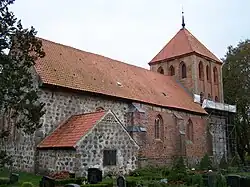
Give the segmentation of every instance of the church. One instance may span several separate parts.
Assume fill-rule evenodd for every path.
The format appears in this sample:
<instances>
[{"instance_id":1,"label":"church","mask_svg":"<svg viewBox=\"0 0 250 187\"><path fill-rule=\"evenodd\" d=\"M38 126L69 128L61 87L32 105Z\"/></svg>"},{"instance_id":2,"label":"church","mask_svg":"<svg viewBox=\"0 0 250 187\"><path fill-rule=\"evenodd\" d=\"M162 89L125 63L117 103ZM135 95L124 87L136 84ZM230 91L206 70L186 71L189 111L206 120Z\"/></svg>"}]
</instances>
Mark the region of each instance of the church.
<instances>
[{"instance_id":1,"label":"church","mask_svg":"<svg viewBox=\"0 0 250 187\"><path fill-rule=\"evenodd\" d=\"M174 157L183 156L187 161L187 165L193 167L207 152L217 163L224 156L228 159L234 152L234 139L230 120L236 111L236 106L228 105L223 102L222 68L222 62L211 52L194 36L186 29L183 17L182 27L177 33L149 63L150 70L121 62L107 57L84 51L50 41L45 39L41 39L46 56L36 62L33 72L34 82L38 89L40 99L45 105L46 114L41 118L42 127L36 131L33 136L28 136L16 130L11 141L4 145L14 159L13 168L21 170L39 173L66 171L74 173L78 176L85 176L88 168L99 168L104 174L111 173L128 173L138 167L149 165L170 165Z\"/></svg>"}]
</instances>

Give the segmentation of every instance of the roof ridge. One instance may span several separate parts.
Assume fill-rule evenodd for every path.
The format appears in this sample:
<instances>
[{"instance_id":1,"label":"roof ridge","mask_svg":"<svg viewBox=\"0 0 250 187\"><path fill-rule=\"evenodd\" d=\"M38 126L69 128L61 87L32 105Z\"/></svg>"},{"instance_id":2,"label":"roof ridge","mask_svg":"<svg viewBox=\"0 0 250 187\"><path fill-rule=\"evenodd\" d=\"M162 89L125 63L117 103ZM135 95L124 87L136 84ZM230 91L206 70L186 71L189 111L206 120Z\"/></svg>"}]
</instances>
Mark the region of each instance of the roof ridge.
<instances>
[{"instance_id":1,"label":"roof ridge","mask_svg":"<svg viewBox=\"0 0 250 187\"><path fill-rule=\"evenodd\" d=\"M202 43L204 42L202 42L196 37L187 29L185 27L185 29L188 33L189 34L196 40L198 40L196 41L200 43L199 44L203 47L213 56L219 61L217 62L221 62L219 58L211 51L206 47L207 46ZM191 47L193 51L201 55L206 56L201 53L195 50ZM211 57L205 56L207 57L211 59ZM215 60L214 58L213 60ZM186 36L186 33L185 34Z\"/></svg>"},{"instance_id":2,"label":"roof ridge","mask_svg":"<svg viewBox=\"0 0 250 187\"><path fill-rule=\"evenodd\" d=\"M185 38L186 37L188 41L188 45L189 45L192 52L196 52L195 51L192 46L190 42L189 36L188 35L189 33L193 36L186 28L183 28L185 34Z\"/></svg>"},{"instance_id":3,"label":"roof ridge","mask_svg":"<svg viewBox=\"0 0 250 187\"><path fill-rule=\"evenodd\" d=\"M137 67L135 68L144 69L142 70L147 71L153 74L157 74L162 76L166 76L168 75L164 75L157 73L159 72L150 71L152 70L148 69L138 66L131 64L121 61L115 59L99 54L87 51L82 50L68 45L63 44L56 42L46 39L38 37L39 39L44 40L48 42L53 43L57 45L58 45L69 48L76 50L80 52L83 52L88 53L93 55L97 55L97 56L101 57L114 61L118 63L122 63L128 66ZM175 38L173 37L168 43L173 39ZM178 34L177 32L176 36Z\"/></svg>"},{"instance_id":4,"label":"roof ridge","mask_svg":"<svg viewBox=\"0 0 250 187\"><path fill-rule=\"evenodd\" d=\"M87 53L101 57L114 61L118 63L122 63L126 65L131 66L145 70L153 73L157 73L158 74L157 72L154 72L149 69L144 68L142 67L127 63L123 61L117 60L110 57L109 57L99 54L87 51L79 49L79 48L74 47L60 43L52 41L48 39L40 38L42 37L37 37L38 39L47 41L48 42L58 45L69 48L76 50L80 52L84 52Z\"/></svg>"}]
</instances>

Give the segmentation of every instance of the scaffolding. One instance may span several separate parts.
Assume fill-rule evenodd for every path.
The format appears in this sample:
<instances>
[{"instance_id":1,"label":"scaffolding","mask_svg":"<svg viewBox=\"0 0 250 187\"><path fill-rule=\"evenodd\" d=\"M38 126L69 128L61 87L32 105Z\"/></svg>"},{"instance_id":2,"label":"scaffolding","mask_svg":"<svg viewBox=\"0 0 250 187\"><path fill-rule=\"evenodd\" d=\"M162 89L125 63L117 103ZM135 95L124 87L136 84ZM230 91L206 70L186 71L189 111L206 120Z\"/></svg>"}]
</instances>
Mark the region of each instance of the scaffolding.
<instances>
[{"instance_id":1,"label":"scaffolding","mask_svg":"<svg viewBox=\"0 0 250 187\"><path fill-rule=\"evenodd\" d=\"M211 136L211 140L210 138L212 148L211 149L211 156L213 156L215 162L219 164L222 157L224 156L226 160L231 159L235 156L237 152L236 147L236 131L235 126L233 122L236 111L236 106L234 105L230 105L223 103L215 102L210 100L204 99L201 105L205 109L208 114L208 131ZM195 95L194 98L194 102L199 103L200 103L200 99L199 95Z\"/></svg>"}]
</instances>

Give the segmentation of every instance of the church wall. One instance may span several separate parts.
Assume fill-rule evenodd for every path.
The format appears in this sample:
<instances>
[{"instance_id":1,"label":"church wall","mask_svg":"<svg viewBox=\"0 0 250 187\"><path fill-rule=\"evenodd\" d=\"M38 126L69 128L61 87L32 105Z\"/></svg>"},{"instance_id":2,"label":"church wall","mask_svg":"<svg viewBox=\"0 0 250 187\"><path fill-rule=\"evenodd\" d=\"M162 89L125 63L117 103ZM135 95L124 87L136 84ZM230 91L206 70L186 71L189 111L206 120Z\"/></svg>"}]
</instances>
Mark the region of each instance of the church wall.
<instances>
[{"instance_id":1,"label":"church wall","mask_svg":"<svg viewBox=\"0 0 250 187\"><path fill-rule=\"evenodd\" d=\"M147 130L144 142L141 146L140 153L141 160L141 165L149 164L156 165L167 165L171 164L173 157L181 154L179 153L184 152L184 156L188 159L190 163L197 163L204 155L207 151L206 142L207 144L206 133L207 135L206 126L206 117L202 117L198 115L191 114L168 109L164 109L159 107L153 107L149 105L141 105L142 109L145 110L145 115L148 120L143 124ZM160 129L160 139L155 139L155 120L157 115L161 115L163 121L163 125ZM193 125L194 141L192 142L188 141L186 132L187 130L187 124L189 119L193 120ZM180 144L179 139L182 135L184 133L182 149L180 149ZM180 124L176 118L176 115L183 117ZM135 133L136 134L143 134L143 132Z\"/></svg>"},{"instance_id":2,"label":"church wall","mask_svg":"<svg viewBox=\"0 0 250 187\"><path fill-rule=\"evenodd\" d=\"M99 122L91 131L91 133L88 133L79 143L76 148L79 155L79 161L80 165L76 174L79 176L87 176L87 168L97 168L103 171L104 176L105 175L110 172L116 174L123 173L121 174L126 174L133 170L137 168L137 159L139 147L138 146L124 129L118 122L113 115L107 114L102 121ZM104 150L117 150L116 161L116 165L110 166L104 166L103 158Z\"/></svg>"},{"instance_id":3,"label":"church wall","mask_svg":"<svg viewBox=\"0 0 250 187\"><path fill-rule=\"evenodd\" d=\"M195 77L196 75L194 70L193 72L194 66L195 56L193 55L188 55L190 56L186 56L176 59L174 59L170 61L163 61L163 62L150 65L150 70L156 72L157 72L158 68L161 67L162 67L164 71L164 75L170 75L169 67L173 66L175 70L175 76L174 74L175 79L180 81L185 87L186 88L192 93L195 91ZM183 79L181 78L181 74L180 63L183 62L184 62L186 66L187 70L187 77Z\"/></svg>"},{"instance_id":4,"label":"church wall","mask_svg":"<svg viewBox=\"0 0 250 187\"><path fill-rule=\"evenodd\" d=\"M169 61L165 61L156 64L150 65L150 70L157 72L158 67L162 67L164 71L164 75L170 75L169 73L169 69L171 65L174 67L175 71L175 79L181 82L185 88L187 88L191 93L200 94L202 91L204 94L204 98L208 98L209 93L213 101L214 100L216 95L218 97L220 102L223 101L223 93L222 78L221 65L196 55L190 55L180 58ZM186 63L187 69L187 78L181 79L180 72L180 66L179 66L182 61ZM202 62L203 66L203 73L204 75L202 81L199 77L199 62ZM216 67L218 71L218 83L214 83L214 79L213 70L214 67ZM207 80L206 68L207 64L210 68L210 80Z\"/></svg>"},{"instance_id":5,"label":"church wall","mask_svg":"<svg viewBox=\"0 0 250 187\"><path fill-rule=\"evenodd\" d=\"M8 152L13 155L14 161L14 168L26 171L37 171L39 170L38 166L42 167L50 168L43 162L39 164L39 159L44 156L44 152L37 154L36 145L56 128L61 123L73 114L77 114L95 111L97 107L102 107L106 110L111 109L123 124L127 125L126 121L129 104L130 103L113 99L113 100L95 96L91 96L84 94L80 94L42 89L39 94L41 101L45 103L46 114L41 118L42 128L37 131L34 136L23 136L19 133L15 144L8 144ZM144 141L140 151L143 156L147 158L147 163L157 164L169 164L174 155L178 154L178 145L179 147L178 139L180 135L180 132L173 113L178 113L182 116L187 117L201 117L184 112L177 112L177 111L149 105L145 104L141 104L141 107L146 111L144 123L147 128L147 132L143 134ZM200 158L201 152L205 152L200 144L204 144L203 138L205 133L203 128L197 128L196 132L198 140L193 143L193 146L198 148L190 151L187 145L187 156L194 156L190 159L195 159ZM162 140L155 140L154 135L154 122L155 118L158 114L162 115L164 122L161 132ZM48 154L58 154L52 151L51 150ZM135 121L137 120L135 114Z\"/></svg>"},{"instance_id":6,"label":"church wall","mask_svg":"<svg viewBox=\"0 0 250 187\"><path fill-rule=\"evenodd\" d=\"M105 175L110 172L117 174L121 173L126 174L133 170L137 168L137 160L138 148L139 148L124 130L112 114L107 114L102 121L97 124L92 130L77 143L76 149L72 150L65 150L61 149L55 150L39 150L39 155L38 159L39 163L39 172L43 172L47 173L49 172L68 171L76 174L76 176L83 176L87 177L87 170L90 168L97 168L104 172L102 173ZM103 161L103 150L117 150L116 165L112 166L104 166Z\"/></svg>"},{"instance_id":7,"label":"church wall","mask_svg":"<svg viewBox=\"0 0 250 187\"><path fill-rule=\"evenodd\" d=\"M65 92L53 91L45 89L41 89L39 93L40 100L46 104L44 108L46 111L45 115L41 119L42 127L34 134L30 136L24 134L17 131L15 134L15 138L11 137L7 141L1 142L1 147L4 147L10 155L12 155L14 163L14 168L16 169L30 172L37 171L37 167L39 162L36 156L37 155L36 146L59 125L69 118L72 114L81 114L87 112L91 112L95 111L97 107L102 107L106 110L111 109L123 124L124 122L124 115L127 111L128 107L128 103L115 100L110 100L98 97L90 96L84 94L80 94Z\"/></svg>"},{"instance_id":8,"label":"church wall","mask_svg":"<svg viewBox=\"0 0 250 187\"><path fill-rule=\"evenodd\" d=\"M62 171L68 171L74 173L75 173L77 165L77 152L74 150L66 150L60 149L62 150L39 150L38 153L38 169L39 173L48 173Z\"/></svg>"},{"instance_id":9,"label":"church wall","mask_svg":"<svg viewBox=\"0 0 250 187\"><path fill-rule=\"evenodd\" d=\"M223 91L222 84L222 79L221 81L222 76L221 69L221 65L217 63L211 61L198 56L196 56L196 65L197 73L198 87L196 91L196 94L200 94L202 92L204 93L204 97L207 98L208 98L208 94L210 94L212 98L212 100L215 100L215 96L218 96L220 102L223 101L223 94L222 89ZM199 62L202 62L203 65L204 79L202 80L199 79ZM215 83L214 80L213 68L216 67L218 71L218 83ZM206 68L207 64L210 68L210 81L207 80Z\"/></svg>"}]
</instances>

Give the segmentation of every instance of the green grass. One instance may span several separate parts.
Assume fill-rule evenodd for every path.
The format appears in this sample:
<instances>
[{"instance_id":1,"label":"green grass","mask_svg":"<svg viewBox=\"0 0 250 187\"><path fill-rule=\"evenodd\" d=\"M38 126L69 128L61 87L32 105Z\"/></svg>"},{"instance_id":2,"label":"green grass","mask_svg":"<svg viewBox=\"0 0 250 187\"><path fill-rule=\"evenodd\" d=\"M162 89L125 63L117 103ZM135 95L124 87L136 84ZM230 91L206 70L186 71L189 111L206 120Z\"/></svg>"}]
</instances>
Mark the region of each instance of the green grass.
<instances>
[{"instance_id":1,"label":"green grass","mask_svg":"<svg viewBox=\"0 0 250 187\"><path fill-rule=\"evenodd\" d=\"M12 185L8 185L8 187L20 187L23 182L29 182L33 183L34 186L37 187L39 186L39 181L41 180L42 176L38 176L30 173L22 172L15 172L19 174L19 180L18 184ZM0 177L8 177L9 175L9 171L7 170L0 170Z\"/></svg>"}]
</instances>

